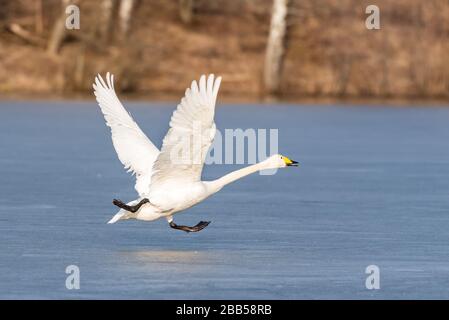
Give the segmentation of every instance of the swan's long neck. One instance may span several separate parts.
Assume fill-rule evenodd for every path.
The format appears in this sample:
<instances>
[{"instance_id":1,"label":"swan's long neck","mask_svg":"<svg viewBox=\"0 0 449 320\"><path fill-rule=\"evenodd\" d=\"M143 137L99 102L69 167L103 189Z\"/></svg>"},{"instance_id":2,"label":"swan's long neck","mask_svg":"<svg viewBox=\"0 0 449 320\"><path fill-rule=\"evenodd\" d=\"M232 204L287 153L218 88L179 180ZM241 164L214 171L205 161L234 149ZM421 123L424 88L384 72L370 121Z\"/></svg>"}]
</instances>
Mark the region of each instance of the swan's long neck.
<instances>
[{"instance_id":1,"label":"swan's long neck","mask_svg":"<svg viewBox=\"0 0 449 320\"><path fill-rule=\"evenodd\" d=\"M225 175L219 179L208 182L208 184L210 188L211 193L214 193L218 191L226 185L227 185L241 178L261 170L266 169L265 166L265 162L261 162L256 164L248 166L244 168L237 170Z\"/></svg>"}]
</instances>

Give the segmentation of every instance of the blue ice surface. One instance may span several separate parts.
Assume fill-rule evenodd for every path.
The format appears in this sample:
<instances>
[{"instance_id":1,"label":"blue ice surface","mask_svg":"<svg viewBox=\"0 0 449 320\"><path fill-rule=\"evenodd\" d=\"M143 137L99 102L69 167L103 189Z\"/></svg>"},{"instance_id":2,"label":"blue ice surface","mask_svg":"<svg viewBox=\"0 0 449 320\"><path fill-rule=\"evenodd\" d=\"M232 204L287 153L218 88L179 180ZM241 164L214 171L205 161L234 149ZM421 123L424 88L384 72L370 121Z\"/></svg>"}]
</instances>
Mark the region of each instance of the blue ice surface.
<instances>
[{"instance_id":1,"label":"blue ice surface","mask_svg":"<svg viewBox=\"0 0 449 320\"><path fill-rule=\"evenodd\" d=\"M204 202L174 217L178 224L194 225L201 220L213 221L206 229L194 235L170 229L164 219L154 222L124 221L111 225L105 224L117 210L110 201L115 197L127 201L135 199L134 178L124 171L112 146L109 130L94 102L4 102L0 107L0 299L36 298L41 299L127 298L148 299L412 299L449 298L449 108L423 107L268 105L227 105L217 108L216 119L218 128L279 128L279 153L301 162L301 167L282 169L272 176L253 175L228 186ZM142 128L159 147L174 107L156 103L125 103ZM77 265L80 269L80 290L68 290L65 285L67 265ZM202 174L205 181L216 178L242 165L208 165ZM365 268L376 264L380 270L380 290L367 290Z\"/></svg>"}]
</instances>

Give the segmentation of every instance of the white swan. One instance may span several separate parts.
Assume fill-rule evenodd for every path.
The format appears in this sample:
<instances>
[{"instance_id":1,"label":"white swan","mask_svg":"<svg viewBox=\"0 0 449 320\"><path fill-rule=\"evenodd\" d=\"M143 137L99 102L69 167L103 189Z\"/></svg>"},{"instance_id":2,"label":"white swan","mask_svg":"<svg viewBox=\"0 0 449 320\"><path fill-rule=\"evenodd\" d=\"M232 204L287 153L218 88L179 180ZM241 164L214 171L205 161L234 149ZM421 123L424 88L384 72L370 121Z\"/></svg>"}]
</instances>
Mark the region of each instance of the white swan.
<instances>
[{"instance_id":1,"label":"white swan","mask_svg":"<svg viewBox=\"0 0 449 320\"><path fill-rule=\"evenodd\" d=\"M201 76L198 86L197 81L192 82L191 87L186 90L185 95L171 117L170 127L165 137L160 152L140 129L118 99L114 89L113 76L107 73L105 82L99 74L93 85L95 96L108 125L111 129L113 144L120 160L128 171L132 171L136 176L135 190L139 193L139 198L126 204L114 199L113 203L122 209L107 223L114 223L119 220L132 218L140 220L151 221L165 216L171 228L192 232L200 231L210 223L202 221L193 227L176 225L173 221L173 214L186 209L202 201L228 184L249 174L266 169L274 169L289 166L296 166L297 162L281 155L274 155L261 162L233 172L213 181L201 181L201 174L207 152L213 141L215 134L214 116L216 99L222 77L215 78L210 74L206 81L206 76Z\"/></svg>"}]
</instances>

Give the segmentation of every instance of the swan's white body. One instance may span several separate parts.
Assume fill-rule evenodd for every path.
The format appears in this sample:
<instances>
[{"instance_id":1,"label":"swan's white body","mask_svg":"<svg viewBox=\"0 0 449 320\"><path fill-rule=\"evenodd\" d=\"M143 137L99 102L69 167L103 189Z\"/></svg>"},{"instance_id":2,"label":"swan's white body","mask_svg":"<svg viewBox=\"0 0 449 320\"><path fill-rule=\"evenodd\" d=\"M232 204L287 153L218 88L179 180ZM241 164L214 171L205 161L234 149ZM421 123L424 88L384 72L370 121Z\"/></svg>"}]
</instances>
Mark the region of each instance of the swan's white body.
<instances>
[{"instance_id":1,"label":"swan's white body","mask_svg":"<svg viewBox=\"0 0 449 320\"><path fill-rule=\"evenodd\" d=\"M132 218L149 221L164 217L170 222L174 213L187 209L200 202L218 191L224 186L246 175L265 169L271 169L285 167L293 162L289 159L280 155L275 155L259 163L233 172L219 179L212 181L201 181L201 174L207 152L213 141L216 129L214 121L215 106L221 77L215 78L212 74L206 79L204 75L200 77L199 86L195 80L186 91L185 95L171 117L170 127L165 137L160 152L140 129L118 99L114 89L113 76L108 73L106 77L106 83L99 74L93 86L96 98L107 124L111 129L113 144L120 160L127 169L136 175L136 181L135 188L139 195L138 199L132 201L127 205L135 205L145 198L149 199L149 203L145 204L135 213L121 209L108 223L113 223L119 220ZM178 150L188 151L182 159L174 159ZM198 143L191 143L195 138Z\"/></svg>"}]
</instances>

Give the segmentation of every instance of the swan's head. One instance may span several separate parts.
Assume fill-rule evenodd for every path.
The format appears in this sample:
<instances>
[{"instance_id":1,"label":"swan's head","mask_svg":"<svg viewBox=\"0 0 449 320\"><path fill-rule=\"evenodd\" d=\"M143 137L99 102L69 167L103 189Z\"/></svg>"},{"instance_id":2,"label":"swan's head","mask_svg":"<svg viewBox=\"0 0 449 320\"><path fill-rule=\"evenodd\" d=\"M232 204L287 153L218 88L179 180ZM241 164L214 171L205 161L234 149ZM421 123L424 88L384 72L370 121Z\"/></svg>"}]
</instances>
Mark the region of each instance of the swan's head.
<instances>
[{"instance_id":1,"label":"swan's head","mask_svg":"<svg viewBox=\"0 0 449 320\"><path fill-rule=\"evenodd\" d=\"M277 154L270 157L264 161L267 169L275 169L282 168L290 166L298 166L298 162L292 160L285 156L278 154Z\"/></svg>"}]
</instances>

